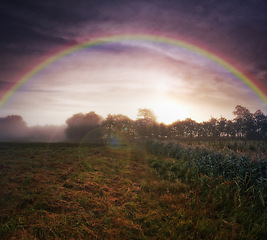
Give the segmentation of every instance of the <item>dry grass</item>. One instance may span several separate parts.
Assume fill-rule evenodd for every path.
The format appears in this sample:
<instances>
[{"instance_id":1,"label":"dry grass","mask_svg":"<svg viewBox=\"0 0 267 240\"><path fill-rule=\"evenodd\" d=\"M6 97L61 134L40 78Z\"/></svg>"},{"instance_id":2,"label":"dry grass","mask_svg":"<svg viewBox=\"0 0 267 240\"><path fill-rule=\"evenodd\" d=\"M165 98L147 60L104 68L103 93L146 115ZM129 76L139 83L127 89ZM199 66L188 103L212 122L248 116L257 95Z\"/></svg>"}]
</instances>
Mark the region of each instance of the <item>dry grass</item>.
<instances>
[{"instance_id":1,"label":"dry grass","mask_svg":"<svg viewBox=\"0 0 267 240\"><path fill-rule=\"evenodd\" d=\"M4 144L0 144L0 239L7 239L205 239L252 239L256 236L248 235L243 226L234 221L229 222L227 217L221 217L214 204L206 204L213 199L200 200L198 189L177 180L173 181L164 179L151 168L148 160L152 157L146 154L144 150L136 146L123 146L119 149L113 150L101 145L55 144L34 143L28 144Z\"/></svg>"}]
</instances>

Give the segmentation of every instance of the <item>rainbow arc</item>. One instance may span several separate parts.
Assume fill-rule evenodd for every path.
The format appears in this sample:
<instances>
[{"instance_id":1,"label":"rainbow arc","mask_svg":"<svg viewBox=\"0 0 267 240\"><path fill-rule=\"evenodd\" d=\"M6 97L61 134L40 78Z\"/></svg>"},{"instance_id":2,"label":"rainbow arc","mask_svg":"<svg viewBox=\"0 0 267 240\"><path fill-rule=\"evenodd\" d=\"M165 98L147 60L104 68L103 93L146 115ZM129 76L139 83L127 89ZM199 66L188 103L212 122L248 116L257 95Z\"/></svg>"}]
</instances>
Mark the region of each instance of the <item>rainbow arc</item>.
<instances>
[{"instance_id":1,"label":"rainbow arc","mask_svg":"<svg viewBox=\"0 0 267 240\"><path fill-rule=\"evenodd\" d=\"M201 55L220 65L236 77L245 84L267 105L267 94L257 81L242 71L232 63L224 58L205 49L196 45L190 43L182 40L178 40L174 38L149 34L122 34L118 35L115 35L98 37L85 42L80 43L72 46L69 46L64 49L59 50L58 52L45 58L45 60L35 66L22 77L12 86L8 89L4 95L0 99L0 109L8 99L23 85L30 79L39 72L48 66L54 63L58 60L72 53L80 50L85 48L89 48L102 45L113 42L140 41L140 40L150 42L160 43L186 49Z\"/></svg>"}]
</instances>

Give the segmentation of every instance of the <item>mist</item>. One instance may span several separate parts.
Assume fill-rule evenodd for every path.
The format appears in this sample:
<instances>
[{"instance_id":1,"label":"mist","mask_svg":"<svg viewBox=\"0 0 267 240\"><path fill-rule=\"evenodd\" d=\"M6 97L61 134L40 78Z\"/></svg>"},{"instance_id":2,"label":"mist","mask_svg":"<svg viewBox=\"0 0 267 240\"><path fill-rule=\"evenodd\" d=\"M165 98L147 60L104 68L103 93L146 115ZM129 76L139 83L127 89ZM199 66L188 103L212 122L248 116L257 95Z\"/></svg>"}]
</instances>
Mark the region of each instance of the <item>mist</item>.
<instances>
[{"instance_id":1,"label":"mist","mask_svg":"<svg viewBox=\"0 0 267 240\"><path fill-rule=\"evenodd\" d=\"M20 142L24 141L31 142L59 142L66 141L66 134L65 136L66 125L62 125L58 126L54 125L34 126L28 127L26 123L21 116L17 115L8 115L10 116L0 118L0 142L6 142L15 141Z\"/></svg>"}]
</instances>

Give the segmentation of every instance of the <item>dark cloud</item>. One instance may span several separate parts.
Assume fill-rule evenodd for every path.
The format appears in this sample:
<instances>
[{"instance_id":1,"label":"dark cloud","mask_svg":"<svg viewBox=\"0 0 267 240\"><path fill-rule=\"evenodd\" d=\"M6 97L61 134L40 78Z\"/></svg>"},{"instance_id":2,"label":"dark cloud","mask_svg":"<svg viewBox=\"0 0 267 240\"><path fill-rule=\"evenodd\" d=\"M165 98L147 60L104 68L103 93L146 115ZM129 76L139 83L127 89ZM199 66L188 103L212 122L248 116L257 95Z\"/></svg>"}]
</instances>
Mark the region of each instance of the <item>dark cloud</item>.
<instances>
[{"instance_id":1,"label":"dark cloud","mask_svg":"<svg viewBox=\"0 0 267 240\"><path fill-rule=\"evenodd\" d=\"M261 48L266 38L266 31L267 19L266 17L267 5L265 1L235 1L174 1L170 0L140 1L87 1L83 0L75 1L39 1L28 0L24 1L7 1L1 4L1 29L6 35L0 39L3 43L31 44L35 41L39 43L39 48L50 43L61 44L83 36L84 32L88 35L92 32L97 30L106 32L114 30L132 28L154 31L153 30L172 32L178 35L182 35L200 42L204 42L204 45L213 45L220 50L232 49L238 44L245 49L249 49L252 45L256 48ZM251 46L246 46L249 41ZM83 27L80 32L81 25Z\"/></svg>"}]
</instances>

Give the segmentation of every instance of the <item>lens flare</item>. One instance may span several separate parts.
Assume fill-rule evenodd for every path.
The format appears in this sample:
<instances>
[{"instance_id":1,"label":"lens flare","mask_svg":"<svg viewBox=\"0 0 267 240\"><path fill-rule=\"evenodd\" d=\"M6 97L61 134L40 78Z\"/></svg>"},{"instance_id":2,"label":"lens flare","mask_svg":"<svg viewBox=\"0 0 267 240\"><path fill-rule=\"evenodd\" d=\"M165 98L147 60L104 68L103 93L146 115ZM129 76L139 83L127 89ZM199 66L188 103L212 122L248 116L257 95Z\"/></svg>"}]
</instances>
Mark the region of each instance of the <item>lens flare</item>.
<instances>
[{"instance_id":1,"label":"lens flare","mask_svg":"<svg viewBox=\"0 0 267 240\"><path fill-rule=\"evenodd\" d=\"M108 136L106 136L105 141L105 143L108 149L118 151L122 150L126 150L130 148L129 142L125 136L124 136L120 133L113 133Z\"/></svg>"}]
</instances>

